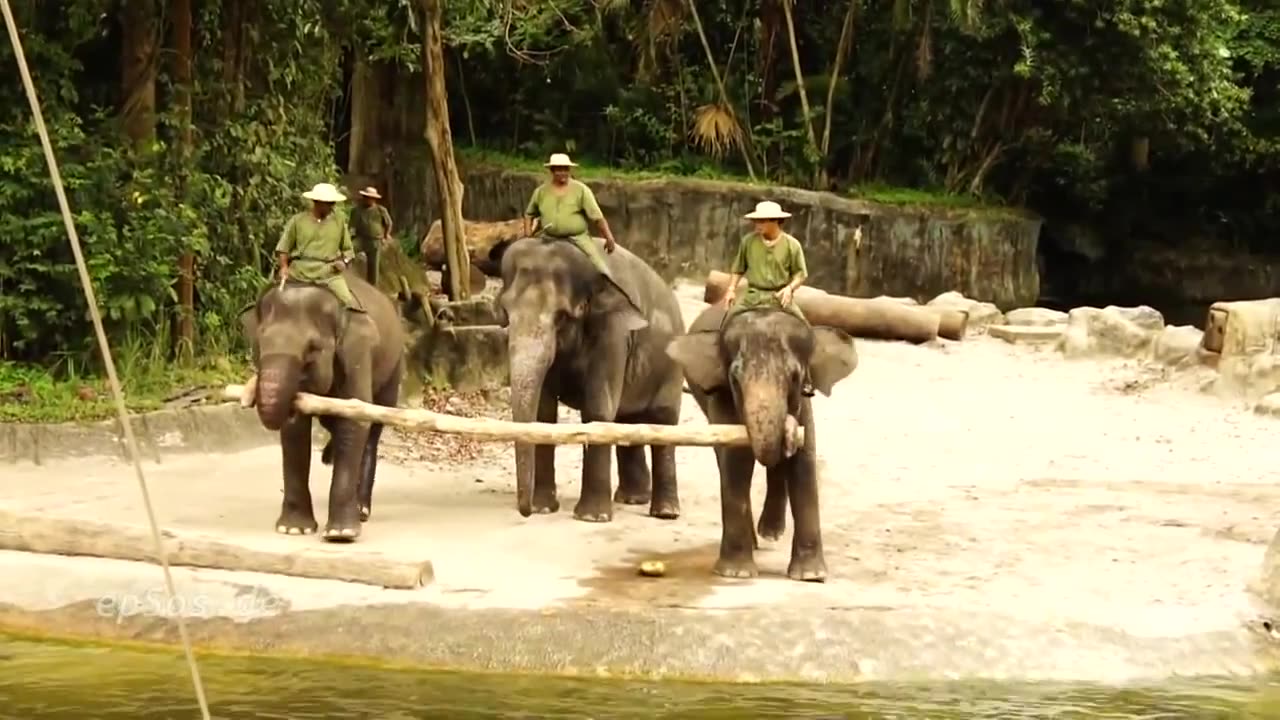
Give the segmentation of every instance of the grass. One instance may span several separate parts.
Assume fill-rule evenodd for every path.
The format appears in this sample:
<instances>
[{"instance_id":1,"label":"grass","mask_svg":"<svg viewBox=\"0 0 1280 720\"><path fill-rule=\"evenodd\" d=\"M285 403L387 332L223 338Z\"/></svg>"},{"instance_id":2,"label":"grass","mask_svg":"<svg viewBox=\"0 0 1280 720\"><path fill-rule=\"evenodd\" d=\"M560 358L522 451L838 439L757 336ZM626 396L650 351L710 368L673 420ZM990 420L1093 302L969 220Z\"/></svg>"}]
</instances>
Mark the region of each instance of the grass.
<instances>
[{"instance_id":1,"label":"grass","mask_svg":"<svg viewBox=\"0 0 1280 720\"><path fill-rule=\"evenodd\" d=\"M994 200L930 189L897 187L879 183L869 183L857 187L845 193L848 197L894 206L977 210L986 209L1002 209ZM604 179L640 181L685 178L733 182L760 186L769 183L726 172L707 165L694 166L688 163L674 161L649 169L640 169L584 164L574 170L574 175L584 179ZM541 174L546 172L545 159L510 154L478 147L457 147L455 151L462 163Z\"/></svg>"},{"instance_id":2,"label":"grass","mask_svg":"<svg viewBox=\"0 0 1280 720\"><path fill-rule=\"evenodd\" d=\"M64 359L51 368L0 361L0 422L34 423L85 422L115 418L115 402L105 373L68 359ZM174 362L155 349L168 346L163 344L128 343L112 349L128 410L135 414L161 409L178 397L197 402L202 394L217 400L216 391L226 384L241 382L250 374L246 359L231 355L216 355L185 362Z\"/></svg>"}]
</instances>

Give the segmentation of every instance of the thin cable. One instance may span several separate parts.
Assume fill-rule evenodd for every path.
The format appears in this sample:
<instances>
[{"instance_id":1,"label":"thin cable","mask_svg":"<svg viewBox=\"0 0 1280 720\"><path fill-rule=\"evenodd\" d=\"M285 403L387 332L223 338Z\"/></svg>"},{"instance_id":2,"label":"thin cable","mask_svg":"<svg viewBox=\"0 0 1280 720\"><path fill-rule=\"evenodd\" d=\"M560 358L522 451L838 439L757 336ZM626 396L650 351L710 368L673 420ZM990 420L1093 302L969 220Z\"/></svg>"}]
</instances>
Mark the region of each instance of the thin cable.
<instances>
[{"instance_id":1,"label":"thin cable","mask_svg":"<svg viewBox=\"0 0 1280 720\"><path fill-rule=\"evenodd\" d=\"M175 600L177 595L167 557L141 465L137 442L129 418L123 395L99 312L96 299L49 136L26 60L9 0L0 0L0 4L45 156L75 260L114 398L117 412L125 437L148 518L156 554L162 567L166 589L172 607L182 607ZM176 616L178 628L203 720L212 720L184 617L180 611Z\"/></svg>"}]
</instances>

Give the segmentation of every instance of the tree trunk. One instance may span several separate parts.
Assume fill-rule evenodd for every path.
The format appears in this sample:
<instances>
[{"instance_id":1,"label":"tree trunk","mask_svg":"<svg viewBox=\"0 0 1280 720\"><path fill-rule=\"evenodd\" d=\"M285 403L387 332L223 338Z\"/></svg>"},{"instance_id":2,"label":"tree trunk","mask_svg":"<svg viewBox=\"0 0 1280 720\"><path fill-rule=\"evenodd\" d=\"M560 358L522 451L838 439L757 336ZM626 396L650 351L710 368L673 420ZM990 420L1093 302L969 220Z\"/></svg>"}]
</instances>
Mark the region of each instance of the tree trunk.
<instances>
[{"instance_id":1,"label":"tree trunk","mask_svg":"<svg viewBox=\"0 0 1280 720\"><path fill-rule=\"evenodd\" d=\"M739 122L736 111L729 99L716 61L704 31L696 6L695 0L688 0L688 5L718 91L721 102L732 115L735 122ZM741 154L749 176L752 180L756 179L754 165L744 143L740 147ZM743 127L744 134L749 134L749 128Z\"/></svg>"},{"instance_id":2,"label":"tree trunk","mask_svg":"<svg viewBox=\"0 0 1280 720\"><path fill-rule=\"evenodd\" d=\"M824 120L824 126L820 149L825 167L825 161L829 154L836 90L839 83L840 73L853 42L855 13L859 0L851 0L845 16L830 74L825 105ZM817 189L824 190L829 189L825 183Z\"/></svg>"},{"instance_id":3,"label":"tree trunk","mask_svg":"<svg viewBox=\"0 0 1280 720\"><path fill-rule=\"evenodd\" d=\"M174 54L174 103L179 129L177 145L179 174L177 180L179 184L179 196L185 196L189 170L193 155L194 139L192 120L192 0L172 0L171 8L172 22L172 43ZM194 303L195 254L190 248L180 255L178 294L180 309L178 328L178 354L189 357L193 353L195 340Z\"/></svg>"},{"instance_id":4,"label":"tree trunk","mask_svg":"<svg viewBox=\"0 0 1280 720\"><path fill-rule=\"evenodd\" d=\"M453 301L470 298L470 264L465 242L462 208L463 188L456 164L448 112L445 64L442 33L442 0L420 0L425 17L423 25L423 65L426 82L426 138L431 151L431 160L436 182L450 280L447 294Z\"/></svg>"},{"instance_id":5,"label":"tree trunk","mask_svg":"<svg viewBox=\"0 0 1280 720\"><path fill-rule=\"evenodd\" d=\"M124 132L137 148L147 148L156 135L156 94L155 89L157 49L157 8L154 0L124 0L121 7L122 40L121 75L121 94L122 98L121 117Z\"/></svg>"},{"instance_id":6,"label":"tree trunk","mask_svg":"<svg viewBox=\"0 0 1280 720\"><path fill-rule=\"evenodd\" d=\"M351 125L349 141L348 173L359 178L362 183L370 179L383 177L383 161L381 115L383 107L380 68L367 58L361 50L357 49L352 77L351 100Z\"/></svg>"},{"instance_id":7,"label":"tree trunk","mask_svg":"<svg viewBox=\"0 0 1280 720\"><path fill-rule=\"evenodd\" d=\"M795 0L781 0L787 27L789 44L793 68L797 84L797 89L801 100L806 132L810 147L819 168L815 175L815 185L820 188L825 184L824 178L825 174L821 169L824 159L818 144L813 122L813 117L803 76L798 49L793 16L791 6Z\"/></svg>"}]
</instances>

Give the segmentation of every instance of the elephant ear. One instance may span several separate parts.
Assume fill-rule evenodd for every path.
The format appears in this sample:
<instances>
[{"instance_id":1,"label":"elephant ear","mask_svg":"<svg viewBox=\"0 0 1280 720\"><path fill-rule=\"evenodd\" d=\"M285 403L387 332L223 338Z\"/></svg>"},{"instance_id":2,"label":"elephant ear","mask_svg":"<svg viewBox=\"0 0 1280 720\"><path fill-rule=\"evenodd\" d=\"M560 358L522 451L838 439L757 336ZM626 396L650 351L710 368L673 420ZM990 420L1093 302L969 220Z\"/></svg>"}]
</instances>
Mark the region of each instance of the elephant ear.
<instances>
[{"instance_id":1,"label":"elephant ear","mask_svg":"<svg viewBox=\"0 0 1280 720\"><path fill-rule=\"evenodd\" d=\"M856 369L858 361L853 338L844 332L834 328L824 327L814 327L814 349L810 362L810 376L815 389L821 392L825 396L830 396L834 385L848 376Z\"/></svg>"},{"instance_id":2,"label":"elephant ear","mask_svg":"<svg viewBox=\"0 0 1280 720\"><path fill-rule=\"evenodd\" d=\"M239 316L239 320L245 339L251 343L255 342L259 320L258 313L258 305L255 303L243 309Z\"/></svg>"},{"instance_id":3,"label":"elephant ear","mask_svg":"<svg viewBox=\"0 0 1280 720\"><path fill-rule=\"evenodd\" d=\"M667 344L666 353L679 365L690 384L706 392L711 392L723 386L727 380L727 370L720 352L718 332L696 332L677 337Z\"/></svg>"},{"instance_id":4,"label":"elephant ear","mask_svg":"<svg viewBox=\"0 0 1280 720\"><path fill-rule=\"evenodd\" d=\"M629 332L644 329L650 324L628 297L623 288L607 277L602 274L598 280L597 289L590 301L592 315L607 315L620 322L624 330Z\"/></svg>"}]
</instances>

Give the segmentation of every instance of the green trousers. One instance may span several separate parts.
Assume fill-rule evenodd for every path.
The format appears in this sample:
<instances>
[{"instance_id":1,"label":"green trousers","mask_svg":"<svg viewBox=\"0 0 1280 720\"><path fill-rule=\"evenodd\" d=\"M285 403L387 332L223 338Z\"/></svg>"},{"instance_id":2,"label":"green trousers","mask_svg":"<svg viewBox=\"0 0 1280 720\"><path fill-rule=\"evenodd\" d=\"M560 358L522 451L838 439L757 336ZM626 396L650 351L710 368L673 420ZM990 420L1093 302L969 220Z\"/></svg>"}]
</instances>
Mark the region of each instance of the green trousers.
<instances>
[{"instance_id":1,"label":"green trousers","mask_svg":"<svg viewBox=\"0 0 1280 720\"><path fill-rule=\"evenodd\" d=\"M379 261L380 241L375 241L361 240L360 247L365 256L366 267L365 268L365 280L377 288L379 273Z\"/></svg>"},{"instance_id":2,"label":"green trousers","mask_svg":"<svg viewBox=\"0 0 1280 720\"><path fill-rule=\"evenodd\" d=\"M770 290L748 286L742 294L736 297L734 304L730 309L725 319L741 312L754 309L773 308L779 309L789 313L808 325L808 321L793 298L790 304L783 306L775 294L778 290Z\"/></svg>"},{"instance_id":3,"label":"green trousers","mask_svg":"<svg viewBox=\"0 0 1280 720\"><path fill-rule=\"evenodd\" d=\"M357 312L365 312L364 308L352 292L344 276L335 272L326 264L316 260L306 259L298 259L291 263L289 276L291 280L326 287L345 306L350 310Z\"/></svg>"}]
</instances>

